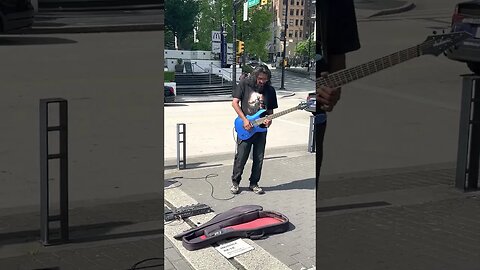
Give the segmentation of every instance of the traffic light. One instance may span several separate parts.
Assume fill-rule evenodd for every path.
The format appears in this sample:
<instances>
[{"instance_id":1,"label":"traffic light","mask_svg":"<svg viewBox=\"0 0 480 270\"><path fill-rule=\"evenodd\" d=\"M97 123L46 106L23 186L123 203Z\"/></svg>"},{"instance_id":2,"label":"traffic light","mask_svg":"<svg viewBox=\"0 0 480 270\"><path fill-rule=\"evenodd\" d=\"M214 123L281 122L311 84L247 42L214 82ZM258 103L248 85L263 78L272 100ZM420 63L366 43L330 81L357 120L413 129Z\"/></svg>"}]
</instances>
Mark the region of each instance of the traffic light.
<instances>
[{"instance_id":1,"label":"traffic light","mask_svg":"<svg viewBox=\"0 0 480 270\"><path fill-rule=\"evenodd\" d=\"M244 42L240 40L237 40L237 54L242 54L244 51Z\"/></svg>"},{"instance_id":2,"label":"traffic light","mask_svg":"<svg viewBox=\"0 0 480 270\"><path fill-rule=\"evenodd\" d=\"M264 5L268 4L268 0L261 0L261 5Z\"/></svg>"}]
</instances>

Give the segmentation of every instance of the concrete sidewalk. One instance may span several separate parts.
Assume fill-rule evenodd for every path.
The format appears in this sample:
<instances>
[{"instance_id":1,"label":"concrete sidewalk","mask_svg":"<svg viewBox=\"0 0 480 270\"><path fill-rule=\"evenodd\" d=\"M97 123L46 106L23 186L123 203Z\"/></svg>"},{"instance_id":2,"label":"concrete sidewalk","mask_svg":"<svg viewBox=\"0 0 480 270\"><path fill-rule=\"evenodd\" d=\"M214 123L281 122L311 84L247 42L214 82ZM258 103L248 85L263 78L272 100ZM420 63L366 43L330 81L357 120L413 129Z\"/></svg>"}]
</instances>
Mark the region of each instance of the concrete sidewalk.
<instances>
[{"instance_id":1,"label":"concrete sidewalk","mask_svg":"<svg viewBox=\"0 0 480 270\"><path fill-rule=\"evenodd\" d=\"M374 270L393 269L397 270L418 269L426 270L459 269L479 269L480 259L478 244L480 240L480 219L476 216L479 210L480 192L465 193L454 188L455 164L431 164L433 165L363 172L353 174L331 175L323 177L319 185L317 205L317 237L322 240L317 243L317 268L322 269L339 269Z\"/></svg>"},{"instance_id":2,"label":"concrete sidewalk","mask_svg":"<svg viewBox=\"0 0 480 270\"><path fill-rule=\"evenodd\" d=\"M163 236L160 193L153 193L121 198L115 200L100 202L93 202L89 201L72 203L69 208L70 228L70 241L64 244L47 246L43 246L39 241L40 234L39 229L40 225L39 210L35 208L5 209L0 210L0 269L19 269L23 270L40 269L96 269L100 270L115 269L131 269L135 264L139 263L136 269L142 269L148 265L148 269L163 269ZM52 239L58 236L54 232Z\"/></svg>"},{"instance_id":3,"label":"concrete sidewalk","mask_svg":"<svg viewBox=\"0 0 480 270\"><path fill-rule=\"evenodd\" d=\"M242 262L241 258L234 258L246 269L268 269L261 267L278 260L287 269L309 269L315 265L315 234L314 199L315 185L313 168L315 155L306 151L306 145L284 147L267 148L266 156L260 184L267 194L257 195L247 190L251 162L248 162L244 172L244 179L240 184L241 190L240 194L233 196L230 192L233 153L229 154L198 157L189 159L186 170L175 170L175 160L166 160L165 167L165 201L170 204L179 204L178 199L187 195L191 198L189 203L183 202L183 205L197 202L207 204L217 213L225 211L239 205L254 204L260 205L266 210L272 210L282 213L288 217L292 225L290 230L282 234L272 235L265 239L255 241L250 245L259 245L252 251L248 252L245 256L258 256L260 250L267 252L261 256L264 260L263 264L252 265L247 262ZM195 265L195 257L209 252L218 253L212 248L195 251L188 251L184 248L166 232L165 237L172 242L177 242L177 248L188 261ZM201 264L197 264L194 269L210 269ZM284 269L279 266L271 269Z\"/></svg>"}]
</instances>

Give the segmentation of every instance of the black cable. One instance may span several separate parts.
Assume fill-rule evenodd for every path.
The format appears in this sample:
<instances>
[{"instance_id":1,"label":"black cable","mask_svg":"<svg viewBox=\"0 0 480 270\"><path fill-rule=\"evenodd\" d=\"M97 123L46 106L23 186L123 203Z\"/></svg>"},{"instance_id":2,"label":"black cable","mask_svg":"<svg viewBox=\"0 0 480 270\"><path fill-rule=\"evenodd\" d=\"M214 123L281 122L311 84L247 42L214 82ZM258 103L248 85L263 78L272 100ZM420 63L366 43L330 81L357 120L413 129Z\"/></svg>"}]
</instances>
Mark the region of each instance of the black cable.
<instances>
[{"instance_id":1,"label":"black cable","mask_svg":"<svg viewBox=\"0 0 480 270\"><path fill-rule=\"evenodd\" d=\"M164 187L164 190L176 188L180 187L183 184L179 181L173 181L180 184L177 185L175 186ZM176 179L180 179L184 177L181 176L178 176L174 177L165 179L165 181L173 180Z\"/></svg>"},{"instance_id":2,"label":"black cable","mask_svg":"<svg viewBox=\"0 0 480 270\"><path fill-rule=\"evenodd\" d=\"M148 261L155 260L163 260L161 261L165 260L163 258L153 257L152 258L148 258L138 262L133 265L130 269L131 270L135 270L138 265Z\"/></svg>"},{"instance_id":3,"label":"black cable","mask_svg":"<svg viewBox=\"0 0 480 270\"><path fill-rule=\"evenodd\" d=\"M217 198L213 195L214 191L214 187L212 183L209 181L208 180L209 177L216 177L219 175L217 174L207 174L209 175L205 176L205 181L210 184L211 188L211 192L210 196L215 199L218 200L229 200L234 198L236 196L234 195L230 196L232 197L226 198Z\"/></svg>"},{"instance_id":4,"label":"black cable","mask_svg":"<svg viewBox=\"0 0 480 270\"><path fill-rule=\"evenodd\" d=\"M180 184L172 186L164 187L164 190L166 190L180 187L181 185L182 187L182 183L179 181L175 181L175 182Z\"/></svg>"},{"instance_id":5,"label":"black cable","mask_svg":"<svg viewBox=\"0 0 480 270\"><path fill-rule=\"evenodd\" d=\"M211 192L210 196L215 199L218 200L229 200L235 197L235 195L230 196L232 197L224 198L218 198L214 196L214 188L213 184L207 179L210 178L216 177L219 175L217 174L211 173L213 174L209 174L204 177L195 177L191 178L187 177L180 177L182 176L170 178L164 180L179 179L181 178L186 179L192 180L199 179L204 179L211 187ZM179 184L171 187L165 187L164 190L176 188L180 187L183 184L179 181L175 181L181 184Z\"/></svg>"}]
</instances>

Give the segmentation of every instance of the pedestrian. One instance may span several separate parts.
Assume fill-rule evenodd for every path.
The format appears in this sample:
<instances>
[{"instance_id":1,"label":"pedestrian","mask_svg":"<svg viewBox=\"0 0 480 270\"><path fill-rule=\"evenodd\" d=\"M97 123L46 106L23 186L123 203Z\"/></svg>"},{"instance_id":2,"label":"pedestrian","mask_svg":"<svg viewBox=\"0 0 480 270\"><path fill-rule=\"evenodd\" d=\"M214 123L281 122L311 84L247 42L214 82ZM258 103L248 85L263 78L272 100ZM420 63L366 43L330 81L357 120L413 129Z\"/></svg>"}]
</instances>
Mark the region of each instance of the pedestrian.
<instances>
[{"instance_id":1,"label":"pedestrian","mask_svg":"<svg viewBox=\"0 0 480 270\"><path fill-rule=\"evenodd\" d=\"M360 49L356 17L353 0L320 0L317 4L317 13L319 16L320 27L317 28L317 37L321 37L317 42L317 53L321 57L316 66L316 78L324 77L328 74L346 68L346 53ZM316 183L318 189L318 184L323 157L323 142L327 123L326 118L326 112L331 112L339 100L341 92L341 88L331 88L318 85L316 88L318 106L315 118L316 161Z\"/></svg>"},{"instance_id":2,"label":"pedestrian","mask_svg":"<svg viewBox=\"0 0 480 270\"><path fill-rule=\"evenodd\" d=\"M274 109L278 108L276 93L275 89L270 85L271 73L266 65L260 65L252 72L250 76L240 81L233 92L232 106L237 114L239 118L243 120L243 129L250 131L253 127L252 123L245 116L252 115L256 113L261 109L265 109L267 115L272 114ZM258 182L260 181L266 143L267 131L263 132L256 132L248 139L242 140L237 136L236 152L233 167L231 193L235 194L239 194L239 186L245 165L248 159L251 149L253 148L252 168L249 180L249 189L258 194L264 194L263 188L259 187ZM268 128L272 124L271 120L266 119L262 124Z\"/></svg>"},{"instance_id":3,"label":"pedestrian","mask_svg":"<svg viewBox=\"0 0 480 270\"><path fill-rule=\"evenodd\" d=\"M242 80L248 77L250 75L246 72L242 72L242 73L239 78L239 80Z\"/></svg>"}]
</instances>

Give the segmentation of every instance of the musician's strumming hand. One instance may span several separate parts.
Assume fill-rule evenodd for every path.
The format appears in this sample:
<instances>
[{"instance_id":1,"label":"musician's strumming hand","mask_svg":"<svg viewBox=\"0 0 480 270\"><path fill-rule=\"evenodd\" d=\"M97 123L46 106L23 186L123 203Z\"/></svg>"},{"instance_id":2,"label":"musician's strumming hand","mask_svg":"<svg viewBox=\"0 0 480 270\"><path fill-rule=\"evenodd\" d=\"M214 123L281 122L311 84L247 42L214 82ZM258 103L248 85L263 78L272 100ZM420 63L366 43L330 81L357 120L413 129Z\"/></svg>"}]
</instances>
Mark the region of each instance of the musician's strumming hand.
<instances>
[{"instance_id":1,"label":"musician's strumming hand","mask_svg":"<svg viewBox=\"0 0 480 270\"><path fill-rule=\"evenodd\" d=\"M253 128L253 126L251 122L247 119L246 119L244 120L243 121L243 125L244 129L248 131Z\"/></svg>"},{"instance_id":2,"label":"musician's strumming hand","mask_svg":"<svg viewBox=\"0 0 480 270\"><path fill-rule=\"evenodd\" d=\"M341 92L341 88L335 88L330 85L331 86L321 86L317 88L317 102L321 104L320 107L321 109L329 112L333 110L334 107L340 99ZM328 78L328 72L324 72L320 74L322 75L321 76L326 79ZM328 84L328 80L326 80L327 82Z\"/></svg>"}]
</instances>

